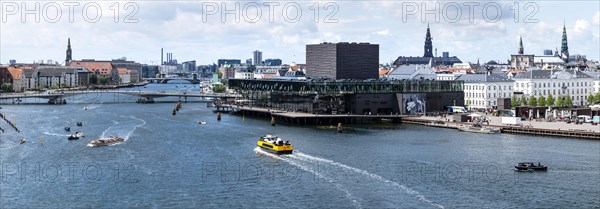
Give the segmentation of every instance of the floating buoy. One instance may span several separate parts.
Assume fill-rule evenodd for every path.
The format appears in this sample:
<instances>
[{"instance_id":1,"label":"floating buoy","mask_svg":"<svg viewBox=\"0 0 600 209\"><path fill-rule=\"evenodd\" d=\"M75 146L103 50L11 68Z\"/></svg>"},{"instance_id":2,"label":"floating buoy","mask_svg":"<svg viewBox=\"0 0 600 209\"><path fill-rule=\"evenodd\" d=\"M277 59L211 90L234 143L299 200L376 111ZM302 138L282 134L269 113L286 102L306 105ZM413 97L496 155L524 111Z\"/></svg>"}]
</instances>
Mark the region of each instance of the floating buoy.
<instances>
[{"instance_id":1,"label":"floating buoy","mask_svg":"<svg viewBox=\"0 0 600 209\"><path fill-rule=\"evenodd\" d=\"M219 112L217 112L217 120L220 121L221 121L221 113Z\"/></svg>"},{"instance_id":2,"label":"floating buoy","mask_svg":"<svg viewBox=\"0 0 600 209\"><path fill-rule=\"evenodd\" d=\"M276 120L274 116L272 116L271 123L272 126L275 126L276 124Z\"/></svg>"},{"instance_id":3,"label":"floating buoy","mask_svg":"<svg viewBox=\"0 0 600 209\"><path fill-rule=\"evenodd\" d=\"M337 130L338 133L341 133L343 128L342 127L342 123L338 123Z\"/></svg>"}]
</instances>

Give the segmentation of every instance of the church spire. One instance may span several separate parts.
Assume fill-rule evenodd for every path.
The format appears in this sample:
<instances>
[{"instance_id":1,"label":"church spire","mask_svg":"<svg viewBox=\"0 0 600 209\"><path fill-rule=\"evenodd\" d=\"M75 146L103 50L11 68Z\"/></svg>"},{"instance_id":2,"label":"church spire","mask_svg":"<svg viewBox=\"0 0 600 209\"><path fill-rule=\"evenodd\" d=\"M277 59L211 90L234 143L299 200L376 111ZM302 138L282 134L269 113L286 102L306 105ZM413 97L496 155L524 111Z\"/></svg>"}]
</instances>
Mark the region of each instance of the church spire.
<instances>
[{"instance_id":1,"label":"church spire","mask_svg":"<svg viewBox=\"0 0 600 209\"><path fill-rule=\"evenodd\" d=\"M523 45L522 36L520 38L518 53L519 55L523 55L524 53L524 49Z\"/></svg>"},{"instance_id":2,"label":"church spire","mask_svg":"<svg viewBox=\"0 0 600 209\"><path fill-rule=\"evenodd\" d=\"M432 47L433 49L432 42L432 38L430 32L429 24L428 22L427 29L425 42L424 49L424 57L433 57L433 56Z\"/></svg>"},{"instance_id":3,"label":"church spire","mask_svg":"<svg viewBox=\"0 0 600 209\"><path fill-rule=\"evenodd\" d=\"M72 59L72 53L70 41L70 38L68 38L68 43L66 52L66 56L65 65L69 65L68 64Z\"/></svg>"},{"instance_id":4,"label":"church spire","mask_svg":"<svg viewBox=\"0 0 600 209\"><path fill-rule=\"evenodd\" d=\"M566 25L564 22L563 27L562 41L561 50L561 58L567 62L568 62L569 55L568 48L567 36L566 29Z\"/></svg>"}]
</instances>

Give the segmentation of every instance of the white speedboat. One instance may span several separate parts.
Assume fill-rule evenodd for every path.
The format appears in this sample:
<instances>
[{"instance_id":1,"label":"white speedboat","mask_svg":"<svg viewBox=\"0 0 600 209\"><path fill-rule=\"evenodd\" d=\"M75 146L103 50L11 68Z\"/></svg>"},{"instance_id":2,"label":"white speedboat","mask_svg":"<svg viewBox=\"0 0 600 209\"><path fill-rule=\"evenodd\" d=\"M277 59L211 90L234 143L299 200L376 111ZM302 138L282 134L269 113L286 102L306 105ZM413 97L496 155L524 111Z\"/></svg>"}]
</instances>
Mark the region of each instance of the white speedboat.
<instances>
[{"instance_id":1,"label":"white speedboat","mask_svg":"<svg viewBox=\"0 0 600 209\"><path fill-rule=\"evenodd\" d=\"M88 146L93 147L107 146L119 143L124 142L124 138L118 137L110 137L106 139L103 139L93 140L88 143Z\"/></svg>"},{"instance_id":2,"label":"white speedboat","mask_svg":"<svg viewBox=\"0 0 600 209\"><path fill-rule=\"evenodd\" d=\"M200 120L198 121L197 122L197 123L203 125L207 124L206 121Z\"/></svg>"},{"instance_id":3,"label":"white speedboat","mask_svg":"<svg viewBox=\"0 0 600 209\"><path fill-rule=\"evenodd\" d=\"M490 127L484 127L478 124L474 124L472 125L461 125L457 128L461 131L477 133L492 134L501 132L500 128Z\"/></svg>"}]
</instances>

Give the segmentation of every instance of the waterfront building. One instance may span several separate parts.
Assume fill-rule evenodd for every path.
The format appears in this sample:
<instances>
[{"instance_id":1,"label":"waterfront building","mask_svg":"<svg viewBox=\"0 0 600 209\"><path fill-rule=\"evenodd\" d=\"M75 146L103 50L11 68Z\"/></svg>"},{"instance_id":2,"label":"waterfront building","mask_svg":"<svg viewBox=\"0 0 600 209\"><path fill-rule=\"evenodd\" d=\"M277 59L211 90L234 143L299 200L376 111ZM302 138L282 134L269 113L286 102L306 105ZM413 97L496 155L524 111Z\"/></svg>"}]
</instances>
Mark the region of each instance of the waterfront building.
<instances>
[{"instance_id":1,"label":"waterfront building","mask_svg":"<svg viewBox=\"0 0 600 209\"><path fill-rule=\"evenodd\" d=\"M142 64L138 63L134 61L128 61L124 56L123 58L117 59L113 59L112 61L112 65L116 68L124 68L130 70L130 74L129 72L131 82L132 82L136 83L140 81L142 76Z\"/></svg>"},{"instance_id":2,"label":"waterfront building","mask_svg":"<svg viewBox=\"0 0 600 209\"><path fill-rule=\"evenodd\" d=\"M498 98L511 98L513 94L513 87L514 81L505 75L492 73L491 72L484 74L465 74L461 75L456 79L459 80L464 81L464 98L466 107L471 110L484 110L497 107L497 102Z\"/></svg>"},{"instance_id":3,"label":"waterfront building","mask_svg":"<svg viewBox=\"0 0 600 209\"><path fill-rule=\"evenodd\" d=\"M77 67L78 66L83 67L88 70L95 74L97 77L108 78L110 83L117 83L119 80L119 75L117 69L112 63L111 61L97 61L93 59L84 59L80 61L74 60L69 63L69 66L73 67Z\"/></svg>"},{"instance_id":4,"label":"waterfront building","mask_svg":"<svg viewBox=\"0 0 600 209\"><path fill-rule=\"evenodd\" d=\"M534 56L534 64L535 66L544 70L551 70L561 69L565 67L565 62L560 57L556 56Z\"/></svg>"},{"instance_id":5,"label":"waterfront building","mask_svg":"<svg viewBox=\"0 0 600 209\"><path fill-rule=\"evenodd\" d=\"M219 59L217 62L217 68L218 68L224 65L241 65L241 60L237 59Z\"/></svg>"},{"instance_id":6,"label":"waterfront building","mask_svg":"<svg viewBox=\"0 0 600 209\"><path fill-rule=\"evenodd\" d=\"M119 72L120 83L123 84L127 84L131 83L131 70L125 69L127 68L117 68L118 74Z\"/></svg>"},{"instance_id":7,"label":"waterfront building","mask_svg":"<svg viewBox=\"0 0 600 209\"><path fill-rule=\"evenodd\" d=\"M89 71L83 67L79 66L72 67L68 66L40 66L36 68L37 72L37 81L38 87L43 88L71 87L85 86L89 80Z\"/></svg>"},{"instance_id":8,"label":"waterfront building","mask_svg":"<svg viewBox=\"0 0 600 209\"><path fill-rule=\"evenodd\" d=\"M397 67L387 75L388 79L397 80L408 80L419 79L423 78L424 79L426 78L435 80L436 76L436 74L434 70L428 65L404 65Z\"/></svg>"},{"instance_id":9,"label":"waterfront building","mask_svg":"<svg viewBox=\"0 0 600 209\"><path fill-rule=\"evenodd\" d=\"M540 70L530 69L529 71L518 73L511 78L515 81L513 89L514 88L515 93L519 92L528 97L533 96L538 97L543 96L547 98L551 93L555 99L558 96L570 96L574 106L583 106L587 104L587 97L589 93L594 91L594 78L585 73L574 70Z\"/></svg>"},{"instance_id":10,"label":"waterfront building","mask_svg":"<svg viewBox=\"0 0 600 209\"><path fill-rule=\"evenodd\" d=\"M433 50L433 46L432 39L429 26L428 24L425 37L424 52L424 57L413 57L411 56L407 57L403 56L399 56L394 62L394 66L409 65L422 65L429 64L433 59L433 66L437 66L442 65L447 66L451 66L457 63L463 63L460 59L455 56L451 57L449 56L449 52L443 52L441 57L437 57L437 48L436 53L434 57Z\"/></svg>"},{"instance_id":11,"label":"waterfront building","mask_svg":"<svg viewBox=\"0 0 600 209\"><path fill-rule=\"evenodd\" d=\"M197 72L196 61L194 60L192 61L187 61L182 63L182 72L185 73L192 73Z\"/></svg>"},{"instance_id":12,"label":"waterfront building","mask_svg":"<svg viewBox=\"0 0 600 209\"><path fill-rule=\"evenodd\" d=\"M165 77L167 75L175 73L177 69L177 66L167 65L162 65L160 66L159 67L159 72L161 76L161 77Z\"/></svg>"},{"instance_id":13,"label":"waterfront building","mask_svg":"<svg viewBox=\"0 0 600 209\"><path fill-rule=\"evenodd\" d=\"M321 79L274 79L231 79L228 83L230 89L234 89L242 94L242 98L249 101L252 106L320 114L413 114L444 110L447 106L458 105L464 105L463 81L408 80L398 81L337 80Z\"/></svg>"},{"instance_id":14,"label":"waterfront building","mask_svg":"<svg viewBox=\"0 0 600 209\"><path fill-rule=\"evenodd\" d=\"M156 78L159 73L159 66L155 65L148 65L144 64L143 66L142 64L142 78Z\"/></svg>"},{"instance_id":15,"label":"waterfront building","mask_svg":"<svg viewBox=\"0 0 600 209\"><path fill-rule=\"evenodd\" d=\"M379 57L379 45L366 43L350 43L346 42L334 43L329 43L325 42L320 44L310 44L306 46L306 76L314 78L349 79L378 79Z\"/></svg>"},{"instance_id":16,"label":"waterfront building","mask_svg":"<svg viewBox=\"0 0 600 209\"><path fill-rule=\"evenodd\" d=\"M511 55L511 67L514 69L524 69L529 68L534 66L534 55L532 54L524 54L524 49L523 44L522 37L520 37L518 52L518 54L515 54Z\"/></svg>"},{"instance_id":17,"label":"waterfront building","mask_svg":"<svg viewBox=\"0 0 600 209\"><path fill-rule=\"evenodd\" d=\"M234 79L254 79L255 77L254 78L255 73L254 72L240 71L235 71L234 74Z\"/></svg>"},{"instance_id":18,"label":"waterfront building","mask_svg":"<svg viewBox=\"0 0 600 209\"><path fill-rule=\"evenodd\" d=\"M585 71L580 73L584 73L592 78L593 93L595 94L599 92L600 92L600 72L592 71Z\"/></svg>"},{"instance_id":19,"label":"waterfront building","mask_svg":"<svg viewBox=\"0 0 600 209\"><path fill-rule=\"evenodd\" d=\"M235 78L235 74L236 70L234 65L223 65L218 69L221 73L221 77L218 79L231 79Z\"/></svg>"},{"instance_id":20,"label":"waterfront building","mask_svg":"<svg viewBox=\"0 0 600 209\"><path fill-rule=\"evenodd\" d=\"M264 65L269 66L281 66L282 64L282 60L280 59L267 59L264 61Z\"/></svg>"}]
</instances>

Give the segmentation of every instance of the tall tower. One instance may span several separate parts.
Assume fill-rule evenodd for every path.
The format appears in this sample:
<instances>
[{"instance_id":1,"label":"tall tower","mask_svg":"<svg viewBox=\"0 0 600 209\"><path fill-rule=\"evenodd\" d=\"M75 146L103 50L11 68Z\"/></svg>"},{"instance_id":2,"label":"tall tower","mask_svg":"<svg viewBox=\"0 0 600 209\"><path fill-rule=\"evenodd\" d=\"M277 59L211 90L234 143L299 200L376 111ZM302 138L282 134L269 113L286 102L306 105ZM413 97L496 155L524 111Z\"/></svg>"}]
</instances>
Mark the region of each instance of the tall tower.
<instances>
[{"instance_id":1,"label":"tall tower","mask_svg":"<svg viewBox=\"0 0 600 209\"><path fill-rule=\"evenodd\" d=\"M566 27L564 23L563 28L562 40L561 51L561 58L566 62L568 62L569 54L568 49L568 45L567 38Z\"/></svg>"},{"instance_id":2,"label":"tall tower","mask_svg":"<svg viewBox=\"0 0 600 209\"><path fill-rule=\"evenodd\" d=\"M260 65L262 62L262 52L257 50L253 52L253 57L254 65Z\"/></svg>"},{"instance_id":3,"label":"tall tower","mask_svg":"<svg viewBox=\"0 0 600 209\"><path fill-rule=\"evenodd\" d=\"M69 65L68 64L72 59L72 53L70 41L70 38L68 38L68 43L66 52L66 56L65 65Z\"/></svg>"},{"instance_id":4,"label":"tall tower","mask_svg":"<svg viewBox=\"0 0 600 209\"><path fill-rule=\"evenodd\" d=\"M432 38L430 32L429 24L428 23L427 29L425 41L424 50L424 57L433 57L432 48Z\"/></svg>"},{"instance_id":5,"label":"tall tower","mask_svg":"<svg viewBox=\"0 0 600 209\"><path fill-rule=\"evenodd\" d=\"M524 54L524 50L522 38L521 36L520 39L518 53L519 55L523 55Z\"/></svg>"}]
</instances>

